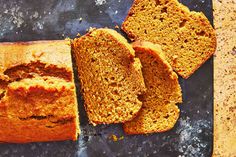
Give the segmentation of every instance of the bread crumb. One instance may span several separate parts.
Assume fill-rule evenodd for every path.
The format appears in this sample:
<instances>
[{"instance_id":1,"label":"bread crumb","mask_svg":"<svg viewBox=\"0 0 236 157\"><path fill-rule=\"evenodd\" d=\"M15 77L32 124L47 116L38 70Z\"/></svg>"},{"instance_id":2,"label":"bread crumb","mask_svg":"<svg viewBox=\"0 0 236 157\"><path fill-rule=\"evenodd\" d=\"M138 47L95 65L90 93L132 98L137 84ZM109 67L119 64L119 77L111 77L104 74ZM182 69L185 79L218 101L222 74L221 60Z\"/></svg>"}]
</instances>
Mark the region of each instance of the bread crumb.
<instances>
[{"instance_id":1,"label":"bread crumb","mask_svg":"<svg viewBox=\"0 0 236 157\"><path fill-rule=\"evenodd\" d=\"M86 32L91 32L97 28L94 27L89 27L89 29L86 29Z\"/></svg>"},{"instance_id":2,"label":"bread crumb","mask_svg":"<svg viewBox=\"0 0 236 157\"><path fill-rule=\"evenodd\" d=\"M112 134L111 137L114 142L118 141L118 139L116 135Z\"/></svg>"},{"instance_id":3,"label":"bread crumb","mask_svg":"<svg viewBox=\"0 0 236 157\"><path fill-rule=\"evenodd\" d=\"M80 37L82 35L79 33L77 33L77 37Z\"/></svg>"},{"instance_id":4,"label":"bread crumb","mask_svg":"<svg viewBox=\"0 0 236 157\"><path fill-rule=\"evenodd\" d=\"M115 29L119 29L119 26L117 25L115 25Z\"/></svg>"},{"instance_id":5,"label":"bread crumb","mask_svg":"<svg viewBox=\"0 0 236 157\"><path fill-rule=\"evenodd\" d=\"M72 39L71 39L68 37L65 38L66 44L70 46L71 44Z\"/></svg>"},{"instance_id":6,"label":"bread crumb","mask_svg":"<svg viewBox=\"0 0 236 157\"><path fill-rule=\"evenodd\" d=\"M119 140L123 140L124 138L124 136L118 137L115 135L113 134L109 137L115 142L117 142Z\"/></svg>"},{"instance_id":7,"label":"bread crumb","mask_svg":"<svg viewBox=\"0 0 236 157\"><path fill-rule=\"evenodd\" d=\"M125 139L124 138L124 136L122 136L118 139L121 140Z\"/></svg>"}]
</instances>

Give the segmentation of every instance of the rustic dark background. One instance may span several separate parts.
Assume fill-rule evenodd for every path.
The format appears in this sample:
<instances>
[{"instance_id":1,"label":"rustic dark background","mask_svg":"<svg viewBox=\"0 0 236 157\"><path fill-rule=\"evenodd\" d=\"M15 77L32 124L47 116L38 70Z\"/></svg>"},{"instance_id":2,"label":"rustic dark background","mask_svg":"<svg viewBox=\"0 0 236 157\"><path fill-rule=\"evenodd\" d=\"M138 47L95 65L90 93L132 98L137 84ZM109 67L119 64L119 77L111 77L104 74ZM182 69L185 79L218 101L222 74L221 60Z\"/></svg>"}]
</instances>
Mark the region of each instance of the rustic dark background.
<instances>
[{"instance_id":1,"label":"rustic dark background","mask_svg":"<svg viewBox=\"0 0 236 157\"><path fill-rule=\"evenodd\" d=\"M80 107L81 134L77 142L66 141L62 142L36 143L28 144L0 144L0 157L7 156L34 157L38 156L47 157L65 157L69 156L90 157L98 157L102 156L107 157L125 156L141 157L145 156L166 157L210 157L212 152L213 142L212 132L213 126L213 59L210 59L192 76L187 80L179 79L182 87L184 103L180 105L181 111L180 117L174 129L168 132L159 134L145 135L126 136L122 130L121 125L102 125L95 127L89 125L84 111L82 98L79 92L78 94ZM132 3L132 0L103 0L103 2L98 0L49 0L45 1L31 0L0 0L0 42L13 41L21 41L59 39L63 39L67 37L74 38L78 33L84 34L89 27L106 27L113 28L117 25L121 25ZM181 0L181 2L188 6L192 10L203 11L210 21L213 22L212 9L212 0ZM116 135L118 138L124 136L124 139L115 142L110 138L112 134ZM5 127L0 124L0 128Z\"/></svg>"}]
</instances>

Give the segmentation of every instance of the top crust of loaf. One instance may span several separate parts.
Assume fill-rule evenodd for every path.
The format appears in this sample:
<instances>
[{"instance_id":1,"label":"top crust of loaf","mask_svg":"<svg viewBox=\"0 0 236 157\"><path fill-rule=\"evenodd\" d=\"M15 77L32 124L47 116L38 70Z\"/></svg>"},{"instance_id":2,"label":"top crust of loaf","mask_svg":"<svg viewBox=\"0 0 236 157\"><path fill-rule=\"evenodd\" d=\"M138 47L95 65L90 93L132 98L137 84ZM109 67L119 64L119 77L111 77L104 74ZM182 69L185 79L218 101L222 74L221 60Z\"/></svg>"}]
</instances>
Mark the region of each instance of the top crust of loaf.
<instances>
[{"instance_id":1,"label":"top crust of loaf","mask_svg":"<svg viewBox=\"0 0 236 157\"><path fill-rule=\"evenodd\" d=\"M10 42L0 43L0 73L3 73L5 70L18 65L25 64L38 61L42 63L50 64L55 65L59 68L65 68L69 71L73 70L72 69L72 67L71 56L67 54L70 50L70 42L66 40L52 40L46 41L47 40L43 41L39 41L21 42L16 42L12 43Z\"/></svg>"},{"instance_id":2,"label":"top crust of loaf","mask_svg":"<svg viewBox=\"0 0 236 157\"><path fill-rule=\"evenodd\" d=\"M149 41L161 45L167 59L170 64L175 71L184 78L187 78L193 74L204 62L210 58L215 51L216 47L216 36L215 32L210 23L207 19L203 13L191 11L185 6L180 3L176 0L135 0L123 24L122 23L122 28L132 40L136 40Z\"/></svg>"},{"instance_id":3,"label":"top crust of loaf","mask_svg":"<svg viewBox=\"0 0 236 157\"><path fill-rule=\"evenodd\" d=\"M100 124L121 123L133 119L141 108L142 104L138 99L138 97L145 89L143 78L141 72L141 64L139 59L134 58L134 50L120 34L113 30L107 29L96 29L73 41L73 48L76 59L79 77L81 82L81 88L85 102L85 106L90 122L95 125Z\"/></svg>"}]
</instances>

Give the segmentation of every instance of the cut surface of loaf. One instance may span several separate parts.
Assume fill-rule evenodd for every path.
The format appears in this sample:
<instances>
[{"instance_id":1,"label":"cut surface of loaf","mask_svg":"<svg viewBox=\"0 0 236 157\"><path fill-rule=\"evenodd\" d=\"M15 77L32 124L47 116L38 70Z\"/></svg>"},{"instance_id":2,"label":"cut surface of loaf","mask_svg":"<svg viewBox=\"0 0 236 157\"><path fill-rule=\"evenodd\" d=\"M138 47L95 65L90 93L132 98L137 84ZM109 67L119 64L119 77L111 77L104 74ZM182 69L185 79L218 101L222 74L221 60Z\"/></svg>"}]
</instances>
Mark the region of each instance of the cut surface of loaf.
<instances>
[{"instance_id":1,"label":"cut surface of loaf","mask_svg":"<svg viewBox=\"0 0 236 157\"><path fill-rule=\"evenodd\" d=\"M147 90L141 97L143 104L142 108L139 113L138 116L131 121L124 123L123 127L125 132L128 134L144 134L158 132L163 132L173 128L179 116L179 109L176 103L182 103L182 97L181 88L178 82L178 77L176 73L172 69L168 62L166 61L159 45L155 45L151 43L147 42L136 42L132 44L136 54L136 56L141 60L142 66L142 71L145 83Z\"/></svg>"},{"instance_id":2,"label":"cut surface of loaf","mask_svg":"<svg viewBox=\"0 0 236 157\"><path fill-rule=\"evenodd\" d=\"M70 44L68 41L37 41L33 42L13 43L0 43L0 95L0 142L15 143L40 142L48 141L71 140L76 140L79 132L79 128L77 104L74 81L73 76Z\"/></svg>"},{"instance_id":3,"label":"cut surface of loaf","mask_svg":"<svg viewBox=\"0 0 236 157\"><path fill-rule=\"evenodd\" d=\"M215 32L210 23L207 19L204 14L192 11L190 12L188 8L180 3L176 0L135 0L125 20L122 25L122 29L127 33L128 37L134 40L140 40L149 41L161 45L164 52L167 60L175 71L184 78L187 78L205 62L215 52L216 46L216 37Z\"/></svg>"},{"instance_id":4,"label":"cut surface of loaf","mask_svg":"<svg viewBox=\"0 0 236 157\"><path fill-rule=\"evenodd\" d=\"M93 125L100 124L121 123L133 119L139 111L142 105L142 103L138 100L138 96L145 90L145 87L141 71L141 65L140 60L134 57L134 51L131 46L120 34L113 30L109 29L96 29L83 36L74 40L73 43L73 48L78 70L78 72L81 84L81 89L85 103L86 112L87 112L89 120Z\"/></svg>"}]
</instances>

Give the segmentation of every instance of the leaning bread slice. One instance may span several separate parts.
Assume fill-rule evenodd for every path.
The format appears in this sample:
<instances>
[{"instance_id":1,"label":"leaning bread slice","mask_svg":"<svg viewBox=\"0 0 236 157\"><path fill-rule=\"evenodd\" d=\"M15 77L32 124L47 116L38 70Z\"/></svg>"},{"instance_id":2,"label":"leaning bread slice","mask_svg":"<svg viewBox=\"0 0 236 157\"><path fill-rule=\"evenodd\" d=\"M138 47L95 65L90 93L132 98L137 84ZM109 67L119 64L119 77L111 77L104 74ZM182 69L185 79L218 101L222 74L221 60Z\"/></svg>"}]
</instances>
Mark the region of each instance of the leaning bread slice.
<instances>
[{"instance_id":1,"label":"leaning bread slice","mask_svg":"<svg viewBox=\"0 0 236 157\"><path fill-rule=\"evenodd\" d=\"M105 124L126 122L134 118L141 108L142 104L137 97L145 90L145 87L141 71L141 65L140 60L134 57L135 53L130 44L119 34L116 31L108 29L96 29L83 36L74 40L73 43L73 49L76 60L84 101L85 99L85 106L90 123L95 124Z\"/></svg>"},{"instance_id":2,"label":"leaning bread slice","mask_svg":"<svg viewBox=\"0 0 236 157\"><path fill-rule=\"evenodd\" d=\"M137 117L131 121L125 123L123 127L125 132L128 134L144 134L158 132L163 132L168 130L172 128L175 124L179 116L179 109L176 103L182 103L182 97L181 88L178 82L178 77L169 64L165 60L160 47L151 43L147 42L136 42L132 44L136 54L136 56L141 60L142 66L142 71L147 91L142 95L141 99L143 103L143 106Z\"/></svg>"},{"instance_id":3,"label":"leaning bread slice","mask_svg":"<svg viewBox=\"0 0 236 157\"><path fill-rule=\"evenodd\" d=\"M175 71L184 78L187 78L205 62L215 52L216 46L216 37L215 32L210 23L207 19L204 14L192 11L190 12L188 8L183 5L176 0L135 0L133 5L130 10L128 15L122 25L122 29L126 32L131 39L136 40L140 40L149 41L161 45L164 52L167 60Z\"/></svg>"}]
</instances>

